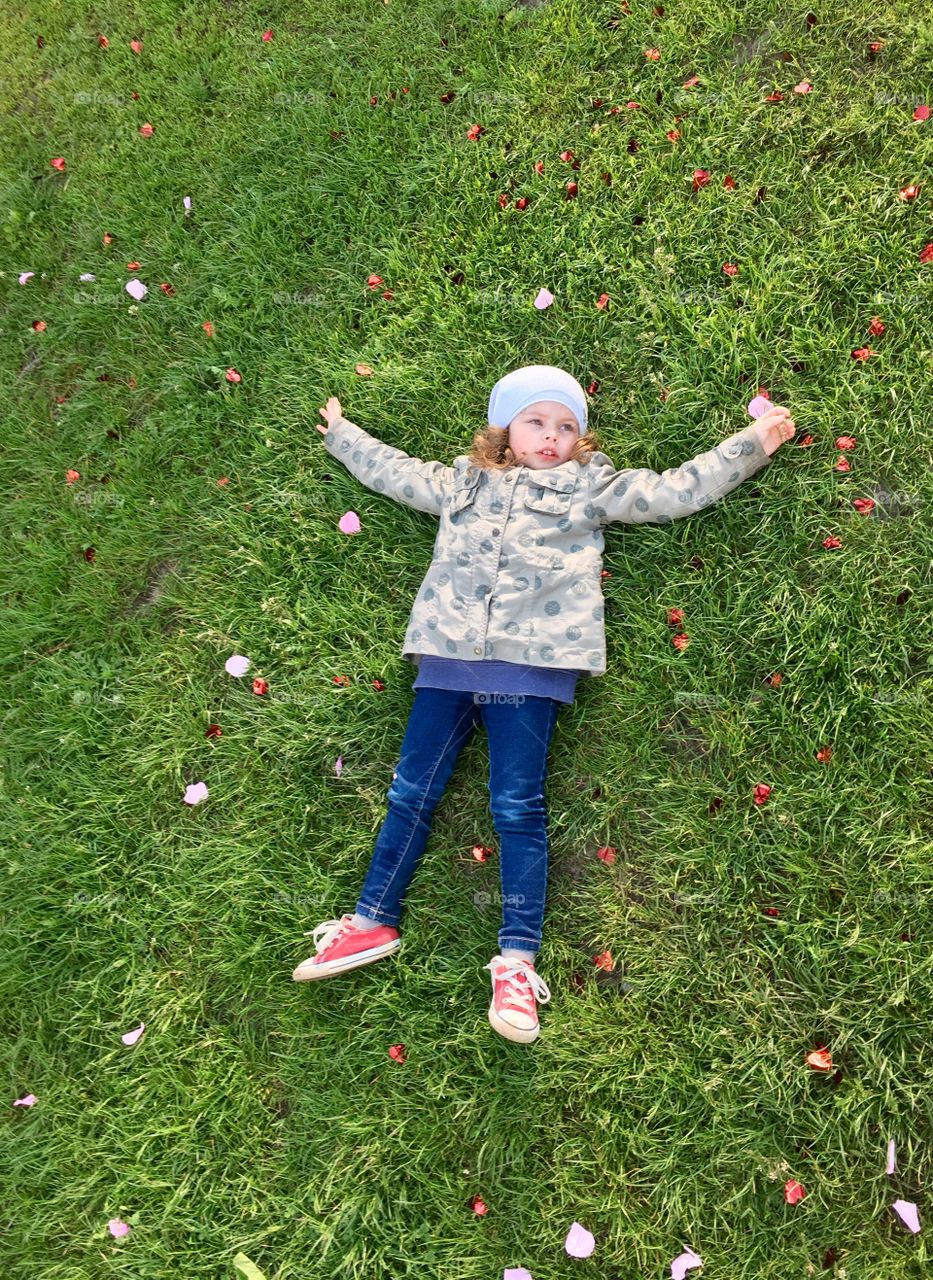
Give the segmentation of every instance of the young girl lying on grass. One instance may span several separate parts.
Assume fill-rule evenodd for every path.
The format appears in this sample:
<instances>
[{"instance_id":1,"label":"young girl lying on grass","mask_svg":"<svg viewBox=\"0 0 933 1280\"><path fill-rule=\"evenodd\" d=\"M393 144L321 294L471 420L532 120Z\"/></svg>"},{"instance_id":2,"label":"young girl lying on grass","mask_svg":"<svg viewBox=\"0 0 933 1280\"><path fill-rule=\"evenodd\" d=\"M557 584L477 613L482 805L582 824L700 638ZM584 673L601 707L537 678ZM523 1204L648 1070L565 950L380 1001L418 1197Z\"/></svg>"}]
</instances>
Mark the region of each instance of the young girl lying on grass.
<instances>
[{"instance_id":1,"label":"young girl lying on grass","mask_svg":"<svg viewBox=\"0 0 933 1280\"><path fill-rule=\"evenodd\" d=\"M498 952L488 964L493 992L488 1015L492 1027L510 1041L532 1042L539 1033L536 1000L547 1003L551 993L533 963L542 940L548 861L547 816L544 795L549 745L561 703L572 703L579 674L605 674L604 608L601 587L603 528L612 522L665 524L703 509L761 470L796 429L788 411L778 405L694 460L659 474L647 468L616 469L588 432L586 395L578 381L557 366L533 365L514 370L496 383L489 398L488 429L475 435L471 453L445 463L419 460L377 439L346 418L335 396L321 409L325 448L367 487L440 519L435 548L409 617L401 653L418 668L414 696L381 829L354 913L323 922L312 931L316 952L293 971L295 981L322 979L372 962L400 950L399 922L404 895L427 843L433 814L453 771L458 754L481 720L488 736L490 804L500 845L502 913Z\"/></svg>"}]
</instances>

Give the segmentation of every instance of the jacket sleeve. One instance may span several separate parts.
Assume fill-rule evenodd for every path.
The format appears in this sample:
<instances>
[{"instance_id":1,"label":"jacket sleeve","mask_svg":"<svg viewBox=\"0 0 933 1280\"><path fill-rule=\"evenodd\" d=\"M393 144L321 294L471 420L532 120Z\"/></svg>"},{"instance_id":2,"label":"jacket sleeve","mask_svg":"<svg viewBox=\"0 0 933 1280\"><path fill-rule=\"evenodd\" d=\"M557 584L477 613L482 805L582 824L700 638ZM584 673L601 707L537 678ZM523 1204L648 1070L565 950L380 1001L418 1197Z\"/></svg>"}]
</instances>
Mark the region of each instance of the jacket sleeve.
<instances>
[{"instance_id":1,"label":"jacket sleeve","mask_svg":"<svg viewBox=\"0 0 933 1280\"><path fill-rule=\"evenodd\" d=\"M436 461L423 461L382 442L342 415L333 420L322 438L326 449L366 486L413 508L438 516L446 493L452 486L455 469Z\"/></svg>"},{"instance_id":2,"label":"jacket sleeve","mask_svg":"<svg viewBox=\"0 0 933 1280\"><path fill-rule=\"evenodd\" d=\"M601 523L669 523L673 520L696 513L718 500L773 461L759 440L755 424L751 424L690 461L659 473L647 468L616 470L610 463L592 464L590 502Z\"/></svg>"}]
</instances>

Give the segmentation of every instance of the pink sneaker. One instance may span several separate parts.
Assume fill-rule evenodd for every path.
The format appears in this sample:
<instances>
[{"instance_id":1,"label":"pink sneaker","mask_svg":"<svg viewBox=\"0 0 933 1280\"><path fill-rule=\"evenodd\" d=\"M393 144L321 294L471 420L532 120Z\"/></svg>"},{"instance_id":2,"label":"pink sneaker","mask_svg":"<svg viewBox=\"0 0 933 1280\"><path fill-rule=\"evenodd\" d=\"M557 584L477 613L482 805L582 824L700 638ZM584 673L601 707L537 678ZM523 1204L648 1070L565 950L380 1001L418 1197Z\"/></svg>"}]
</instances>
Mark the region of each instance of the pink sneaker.
<instances>
[{"instance_id":1,"label":"pink sneaker","mask_svg":"<svg viewBox=\"0 0 933 1280\"><path fill-rule=\"evenodd\" d=\"M530 1043L536 1039L540 1031L535 998L546 1004L551 998L550 990L535 969L534 964L515 957L504 957L500 954L494 957L484 968L491 971L493 996L488 1015L491 1026L507 1039L520 1043Z\"/></svg>"},{"instance_id":2,"label":"pink sneaker","mask_svg":"<svg viewBox=\"0 0 933 1280\"><path fill-rule=\"evenodd\" d=\"M293 980L300 981L321 979L365 965L398 951L401 947L400 931L393 926L381 925L369 930L362 929L352 924L352 913L341 916L341 920L330 920L323 922L303 936L313 935L316 954L299 964L292 973Z\"/></svg>"}]
</instances>

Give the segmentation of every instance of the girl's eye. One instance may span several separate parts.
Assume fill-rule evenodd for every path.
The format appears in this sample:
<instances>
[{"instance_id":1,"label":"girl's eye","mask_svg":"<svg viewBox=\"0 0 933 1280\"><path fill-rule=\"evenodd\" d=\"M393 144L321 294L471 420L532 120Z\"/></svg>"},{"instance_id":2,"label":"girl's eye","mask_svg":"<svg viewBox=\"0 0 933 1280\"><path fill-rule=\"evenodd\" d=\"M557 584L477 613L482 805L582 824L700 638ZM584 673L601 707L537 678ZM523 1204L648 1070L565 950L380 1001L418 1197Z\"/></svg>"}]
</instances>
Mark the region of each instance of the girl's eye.
<instances>
[{"instance_id":1,"label":"girl's eye","mask_svg":"<svg viewBox=\"0 0 933 1280\"><path fill-rule=\"evenodd\" d=\"M573 427L569 424L561 424L566 427L568 430L572 431ZM535 418L530 421L537 423L540 423L541 419Z\"/></svg>"}]
</instances>

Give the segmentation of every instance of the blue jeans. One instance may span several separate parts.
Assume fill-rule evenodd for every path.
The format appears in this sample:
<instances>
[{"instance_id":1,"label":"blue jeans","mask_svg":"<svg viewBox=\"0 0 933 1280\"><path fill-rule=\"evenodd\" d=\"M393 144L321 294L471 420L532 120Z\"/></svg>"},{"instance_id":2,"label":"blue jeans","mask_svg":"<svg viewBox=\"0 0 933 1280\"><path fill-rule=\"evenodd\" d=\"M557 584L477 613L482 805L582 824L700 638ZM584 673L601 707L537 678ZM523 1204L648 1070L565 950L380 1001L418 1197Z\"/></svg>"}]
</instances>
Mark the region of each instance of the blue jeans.
<instances>
[{"instance_id":1,"label":"blue jeans","mask_svg":"<svg viewBox=\"0 0 933 1280\"><path fill-rule=\"evenodd\" d=\"M488 694L419 687L415 692L394 780L388 790L388 808L356 907L360 916L398 926L403 898L426 846L435 809L454 770L457 757L480 720L485 726L488 738L490 807L500 844L502 918L498 946L536 953L541 946L548 863L547 812L543 793L549 745L561 703L551 698L518 694Z\"/></svg>"}]
</instances>

